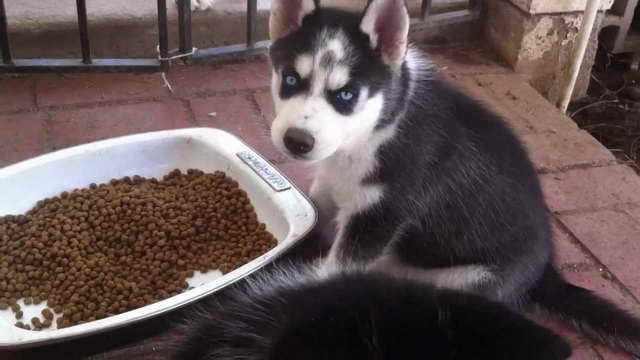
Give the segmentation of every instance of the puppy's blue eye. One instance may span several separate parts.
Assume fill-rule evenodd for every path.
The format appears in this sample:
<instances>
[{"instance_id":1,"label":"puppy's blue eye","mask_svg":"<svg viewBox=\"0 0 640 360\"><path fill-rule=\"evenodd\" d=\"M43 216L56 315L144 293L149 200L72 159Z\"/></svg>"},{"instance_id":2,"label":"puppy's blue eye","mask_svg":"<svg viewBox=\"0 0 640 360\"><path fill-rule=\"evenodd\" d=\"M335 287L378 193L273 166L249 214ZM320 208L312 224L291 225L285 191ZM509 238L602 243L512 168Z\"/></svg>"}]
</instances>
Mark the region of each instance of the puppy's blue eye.
<instances>
[{"instance_id":1,"label":"puppy's blue eye","mask_svg":"<svg viewBox=\"0 0 640 360\"><path fill-rule=\"evenodd\" d=\"M349 91L340 91L338 94L338 99L346 102L351 101L354 97L353 93Z\"/></svg>"},{"instance_id":2,"label":"puppy's blue eye","mask_svg":"<svg viewBox=\"0 0 640 360\"><path fill-rule=\"evenodd\" d=\"M297 85L298 81L298 80L295 76L291 75L289 75L285 77L285 83L289 86L293 86Z\"/></svg>"}]
</instances>

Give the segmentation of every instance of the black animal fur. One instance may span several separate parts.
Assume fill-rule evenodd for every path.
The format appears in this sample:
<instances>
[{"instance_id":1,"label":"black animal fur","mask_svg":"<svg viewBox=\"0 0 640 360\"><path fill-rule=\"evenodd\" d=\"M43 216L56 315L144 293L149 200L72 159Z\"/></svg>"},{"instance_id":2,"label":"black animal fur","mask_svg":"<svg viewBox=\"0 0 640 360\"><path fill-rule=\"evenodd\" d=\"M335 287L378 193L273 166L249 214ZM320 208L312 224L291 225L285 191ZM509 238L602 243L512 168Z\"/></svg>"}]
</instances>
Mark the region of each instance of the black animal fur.
<instances>
[{"instance_id":1,"label":"black animal fur","mask_svg":"<svg viewBox=\"0 0 640 360\"><path fill-rule=\"evenodd\" d=\"M571 353L571 347L559 336L498 304L477 296L446 290L438 290L417 282L396 279L369 273L342 274L326 280L301 279L283 272L273 276L266 276L251 285L242 285L222 301L208 304L205 312L198 315L198 320L187 328L188 333L172 356L173 360L295 360L340 360L401 359L406 360L441 359L510 360L515 359L544 360L567 359Z\"/></svg>"}]
</instances>

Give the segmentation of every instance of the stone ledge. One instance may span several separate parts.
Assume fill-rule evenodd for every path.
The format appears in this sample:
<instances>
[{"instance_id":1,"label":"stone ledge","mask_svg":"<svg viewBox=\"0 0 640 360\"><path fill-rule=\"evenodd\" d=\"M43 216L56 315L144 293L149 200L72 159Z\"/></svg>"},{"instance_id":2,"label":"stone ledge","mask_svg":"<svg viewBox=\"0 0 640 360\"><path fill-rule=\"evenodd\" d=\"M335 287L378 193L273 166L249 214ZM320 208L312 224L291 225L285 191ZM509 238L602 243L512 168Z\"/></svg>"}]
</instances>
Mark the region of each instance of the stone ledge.
<instances>
[{"instance_id":1,"label":"stone ledge","mask_svg":"<svg viewBox=\"0 0 640 360\"><path fill-rule=\"evenodd\" d=\"M569 0L565 1L533 0L508 0L512 3L524 11L530 14L550 14L557 13L580 12L584 11L588 0ZM615 0L606 0L602 2L600 10L606 10L610 9L614 1Z\"/></svg>"},{"instance_id":2,"label":"stone ledge","mask_svg":"<svg viewBox=\"0 0 640 360\"><path fill-rule=\"evenodd\" d=\"M488 2L488 13L485 25L485 35L488 41L505 60L516 72L530 75L530 84L551 102L556 103L560 97L563 80L568 72L573 55L573 47L582 22L582 12L571 12L536 14L529 13L517 5L514 0L495 0ZM597 38L598 32L594 31L591 35L583 63L578 77L573 95L574 99L584 96L588 87L590 70L593 64L597 47ZM599 28L604 16L602 12L597 15L595 27ZM520 0L525 2L533 0Z\"/></svg>"}]
</instances>

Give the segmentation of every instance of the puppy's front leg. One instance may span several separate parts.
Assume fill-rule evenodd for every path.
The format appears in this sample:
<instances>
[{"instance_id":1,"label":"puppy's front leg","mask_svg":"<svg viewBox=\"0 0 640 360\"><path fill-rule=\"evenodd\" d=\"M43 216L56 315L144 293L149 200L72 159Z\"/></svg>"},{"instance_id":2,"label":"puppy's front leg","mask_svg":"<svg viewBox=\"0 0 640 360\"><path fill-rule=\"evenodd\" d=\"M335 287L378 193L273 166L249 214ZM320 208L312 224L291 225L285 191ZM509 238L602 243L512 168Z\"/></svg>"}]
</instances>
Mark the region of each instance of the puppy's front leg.
<instances>
[{"instance_id":1,"label":"puppy's front leg","mask_svg":"<svg viewBox=\"0 0 640 360\"><path fill-rule=\"evenodd\" d=\"M313 182L310 189L310 197L316 206L318 213L318 220L314 231L322 232L326 230L329 225L334 219L337 211L337 207L335 203L331 189L328 183L324 181L320 177L316 177Z\"/></svg>"}]
</instances>

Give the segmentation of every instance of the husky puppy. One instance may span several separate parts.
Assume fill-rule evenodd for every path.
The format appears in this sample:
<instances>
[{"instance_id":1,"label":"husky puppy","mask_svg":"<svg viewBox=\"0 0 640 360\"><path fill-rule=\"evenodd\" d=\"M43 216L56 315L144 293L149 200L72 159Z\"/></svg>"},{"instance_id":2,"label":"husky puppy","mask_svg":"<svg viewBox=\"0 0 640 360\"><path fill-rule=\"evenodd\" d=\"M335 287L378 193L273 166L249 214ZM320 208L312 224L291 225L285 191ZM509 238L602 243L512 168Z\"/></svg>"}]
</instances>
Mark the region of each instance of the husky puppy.
<instances>
[{"instance_id":1,"label":"husky puppy","mask_svg":"<svg viewBox=\"0 0 640 360\"><path fill-rule=\"evenodd\" d=\"M274 271L236 287L229 295L209 304L186 329L187 335L181 339L171 358L177 360L329 360L424 360L511 360L518 359L541 360L566 360L571 354L571 347L557 335L497 303L467 293L436 289L421 282L405 279L395 279L381 274L357 272L338 273L324 279L294 267L292 271Z\"/></svg>"},{"instance_id":2,"label":"husky puppy","mask_svg":"<svg viewBox=\"0 0 640 360\"><path fill-rule=\"evenodd\" d=\"M548 212L537 176L524 148L511 131L497 115L445 83L407 42L410 20L404 0L371 0L362 15L322 7L314 0L273 0L270 22L272 77L272 93L277 114L270 131L273 142L283 153L317 168L310 193L319 210L322 225L334 219L337 225L336 239L318 271L323 277L353 267L422 281L436 287L464 291L497 301L513 309L532 303L569 322L594 339L640 355L640 321L585 289L566 283L552 265L554 256ZM336 294L337 303L347 300Z\"/></svg>"}]
</instances>

